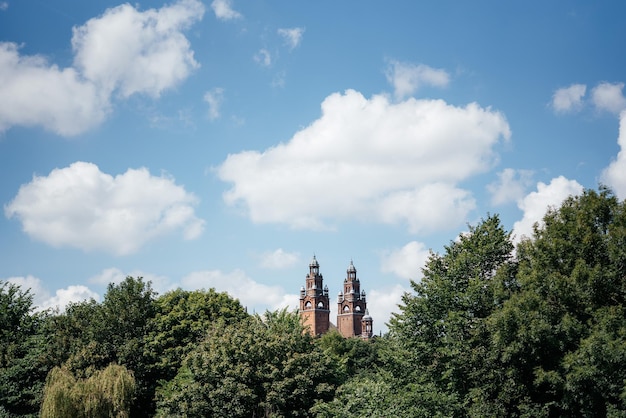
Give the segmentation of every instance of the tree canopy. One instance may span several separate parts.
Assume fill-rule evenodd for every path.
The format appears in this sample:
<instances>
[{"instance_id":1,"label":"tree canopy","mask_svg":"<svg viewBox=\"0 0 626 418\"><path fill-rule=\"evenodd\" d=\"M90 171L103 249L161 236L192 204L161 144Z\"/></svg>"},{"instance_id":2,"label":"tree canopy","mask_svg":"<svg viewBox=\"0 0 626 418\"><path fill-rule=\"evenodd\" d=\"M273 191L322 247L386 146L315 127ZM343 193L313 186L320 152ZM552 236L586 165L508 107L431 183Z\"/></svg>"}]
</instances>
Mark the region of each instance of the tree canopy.
<instances>
[{"instance_id":1,"label":"tree canopy","mask_svg":"<svg viewBox=\"0 0 626 418\"><path fill-rule=\"evenodd\" d=\"M345 339L335 331L316 338L306 333L298 313L285 310L250 316L236 299L214 290L174 290L158 296L144 279L130 277L118 284L110 284L102 302L91 300L72 304L64 311L35 312L31 293L15 285L0 281L0 417L132 416L325 417L580 417L625 417L626 409L626 204L605 187L568 198L560 207L550 209L531 235L515 244L497 215L488 215L445 246L441 253L432 252L424 267L422 281L414 281L389 323L389 334L369 340Z\"/></svg>"}]
</instances>

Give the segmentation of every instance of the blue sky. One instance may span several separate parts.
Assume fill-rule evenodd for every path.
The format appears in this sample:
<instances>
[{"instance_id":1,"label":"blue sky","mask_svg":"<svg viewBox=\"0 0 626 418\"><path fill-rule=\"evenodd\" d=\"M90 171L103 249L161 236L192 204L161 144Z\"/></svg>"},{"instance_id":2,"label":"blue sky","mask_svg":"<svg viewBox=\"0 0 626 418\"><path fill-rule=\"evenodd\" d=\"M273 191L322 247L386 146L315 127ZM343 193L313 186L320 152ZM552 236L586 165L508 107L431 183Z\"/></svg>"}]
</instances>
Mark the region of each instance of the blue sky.
<instances>
[{"instance_id":1,"label":"blue sky","mask_svg":"<svg viewBox=\"0 0 626 418\"><path fill-rule=\"evenodd\" d=\"M226 290L253 311L295 306L313 253L332 295L338 294L350 260L354 260L377 332L386 330L385 323L412 279L419 280L429 249L438 252L468 226L495 212L517 239L527 234L549 206L558 205L566 196L606 183L623 200L626 196L626 99L624 95L626 56L618 49L626 34L624 2L553 1L549 2L444 1L330 2L191 0L140 3L0 0L0 171L0 278L32 288L37 305L48 308L91 297L101 300L108 282L118 282L127 275L144 276L160 294L173 288Z\"/></svg>"}]
</instances>

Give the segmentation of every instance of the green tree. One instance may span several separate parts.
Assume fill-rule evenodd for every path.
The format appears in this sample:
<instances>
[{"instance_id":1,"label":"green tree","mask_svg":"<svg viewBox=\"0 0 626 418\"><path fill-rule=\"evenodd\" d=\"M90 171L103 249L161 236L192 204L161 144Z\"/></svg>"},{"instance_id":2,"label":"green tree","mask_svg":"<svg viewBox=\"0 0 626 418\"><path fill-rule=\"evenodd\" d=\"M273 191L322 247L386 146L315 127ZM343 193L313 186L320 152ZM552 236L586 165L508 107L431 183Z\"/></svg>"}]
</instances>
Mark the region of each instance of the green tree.
<instances>
[{"instance_id":1,"label":"green tree","mask_svg":"<svg viewBox=\"0 0 626 418\"><path fill-rule=\"evenodd\" d=\"M156 383L152 374L152 358L146 355L145 346L150 324L156 314L155 293L152 289L150 282L145 282L141 277L135 278L129 276L119 284L109 284L102 303L98 303L94 300L71 304L64 313L54 318L55 328L54 337L50 347L50 355L55 358L55 365L67 367L77 378L87 378L97 371L105 368L112 363L123 365L132 372L136 381L135 399L132 406L132 416L148 416L154 412L155 406L153 400Z\"/></svg>"},{"instance_id":2,"label":"green tree","mask_svg":"<svg viewBox=\"0 0 626 418\"><path fill-rule=\"evenodd\" d=\"M354 418L366 416L371 417L447 417L456 415L458 402L455 396L442 391L431 382L426 381L409 362L406 349L400 344L397 338L388 335L367 342L357 339L343 339L344 345L333 337L325 342L324 346L331 342L333 347L344 347L354 341L370 345L376 354L376 361L367 363L368 367L360 367L343 376L347 378L338 388L333 399L329 401L318 401L311 411L318 417L333 417ZM345 371L345 359L339 362ZM333 348L331 354L338 352L337 348ZM347 351L348 359L352 354Z\"/></svg>"},{"instance_id":3,"label":"green tree","mask_svg":"<svg viewBox=\"0 0 626 418\"><path fill-rule=\"evenodd\" d=\"M204 339L210 326L220 318L227 324L241 321L248 316L241 304L224 292L217 292L213 289L192 291L177 289L158 297L155 301L156 314L150 323L145 348L148 356L152 357L153 371L158 380L171 380L176 374L182 361L191 350Z\"/></svg>"},{"instance_id":4,"label":"green tree","mask_svg":"<svg viewBox=\"0 0 626 418\"><path fill-rule=\"evenodd\" d=\"M223 320L219 320L210 327L207 337L189 354L175 379L167 383L160 391L158 415L187 417L198 416L219 416L238 417L261 416L309 416L309 410L317 399L331 399L337 382L337 365L315 348L312 337L305 333L298 314L284 311L267 312L263 317L256 315L237 323L228 324Z\"/></svg>"},{"instance_id":5,"label":"green tree","mask_svg":"<svg viewBox=\"0 0 626 418\"><path fill-rule=\"evenodd\" d=\"M55 367L50 372L47 379L40 417L45 418L63 418L67 417L82 418L107 418L112 417L125 418L130 416L130 409L135 390L135 381L132 373L122 366L112 364L102 370L96 371L87 379L78 379L66 368Z\"/></svg>"},{"instance_id":6,"label":"green tree","mask_svg":"<svg viewBox=\"0 0 626 418\"><path fill-rule=\"evenodd\" d=\"M510 233L504 230L497 215L490 215L446 247L443 255L431 254L423 271L424 276L420 283L411 282L414 294L404 294L399 312L390 321L390 333L398 339L402 347L403 358L399 359L406 369L413 370L412 375L402 377L419 385L435 385L425 392L457 400L456 410L467 410L475 400L473 388L481 385L488 380L490 364L486 363L490 340L487 328L487 318L504 303L518 287L515 277L516 267L512 255L513 245L510 238Z\"/></svg>"},{"instance_id":7,"label":"green tree","mask_svg":"<svg viewBox=\"0 0 626 418\"><path fill-rule=\"evenodd\" d=\"M379 338L369 341L358 338L345 338L336 330L332 330L315 340L316 345L323 351L325 355L333 359L340 365L340 369L345 379L361 373L365 373L373 371L379 363L377 351Z\"/></svg>"},{"instance_id":8,"label":"green tree","mask_svg":"<svg viewBox=\"0 0 626 418\"><path fill-rule=\"evenodd\" d=\"M510 415L543 416L603 416L626 412L626 370L624 302L626 294L626 204L617 200L610 190L602 187L599 192L587 190L581 195L567 199L560 208L549 211L543 219L543 225L535 227L534 236L518 245L520 290L490 320L494 344L493 351L497 356L503 390L495 390L487 397L499 403Z\"/></svg>"},{"instance_id":9,"label":"green tree","mask_svg":"<svg viewBox=\"0 0 626 418\"><path fill-rule=\"evenodd\" d=\"M34 416L38 410L46 374L49 366L45 354L48 341L46 333L48 317L46 312L38 313L33 312L32 296L28 290L24 291L18 286L7 282L0 282L0 416L7 414L11 416Z\"/></svg>"}]
</instances>

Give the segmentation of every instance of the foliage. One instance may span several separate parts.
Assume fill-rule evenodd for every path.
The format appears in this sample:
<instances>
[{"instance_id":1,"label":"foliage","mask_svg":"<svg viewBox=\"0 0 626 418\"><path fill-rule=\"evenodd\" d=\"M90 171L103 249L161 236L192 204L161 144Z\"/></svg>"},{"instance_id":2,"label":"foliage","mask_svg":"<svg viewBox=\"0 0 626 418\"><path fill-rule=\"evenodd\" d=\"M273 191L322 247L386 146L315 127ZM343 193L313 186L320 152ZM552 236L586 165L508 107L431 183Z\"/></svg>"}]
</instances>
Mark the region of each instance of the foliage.
<instances>
[{"instance_id":1,"label":"foliage","mask_svg":"<svg viewBox=\"0 0 626 418\"><path fill-rule=\"evenodd\" d=\"M318 401L312 410L317 417L342 417L346 418L367 416L376 417L442 417L453 416L457 414L458 403L456 397L439 389L433 384L425 381L414 367L408 363L407 350L403 348L397 339L387 335L367 342L357 339L343 339L343 344L331 337L331 341L339 346L350 346L358 342L357 347L364 343L375 355L376 361L368 363L368 367L358 369L351 373L344 375L347 379L339 386L333 399L329 401Z\"/></svg>"},{"instance_id":2,"label":"foliage","mask_svg":"<svg viewBox=\"0 0 626 418\"><path fill-rule=\"evenodd\" d=\"M283 311L267 312L263 317L256 315L235 324L229 324L221 320L212 325L205 340L189 354L176 378L161 388L158 416L222 416L237 417L260 416L308 416L310 407L319 399L331 399L337 382L337 365L315 348L312 337L305 332L297 313Z\"/></svg>"},{"instance_id":3,"label":"foliage","mask_svg":"<svg viewBox=\"0 0 626 418\"><path fill-rule=\"evenodd\" d=\"M544 217L544 227L536 227L533 239L525 241L518 247L520 292L515 295L490 320L494 344L492 352L497 358L497 368L502 376L508 376L515 391L504 392L495 387L488 397L511 414L529 415L524 410L539 411L544 415L590 416L605 416L611 411L625 411L626 356L624 303L626 291L626 206L615 198L609 190L601 189L599 193L586 190L583 195L567 199L558 210L552 210Z\"/></svg>"},{"instance_id":4,"label":"foliage","mask_svg":"<svg viewBox=\"0 0 626 418\"><path fill-rule=\"evenodd\" d=\"M10 283L0 281L0 414L24 416L34 416L39 408L44 380L49 366L45 354L45 347L50 330L47 326L48 322L48 313L33 313L32 296L28 290L24 291L18 286Z\"/></svg>"},{"instance_id":5,"label":"foliage","mask_svg":"<svg viewBox=\"0 0 626 418\"><path fill-rule=\"evenodd\" d=\"M513 246L508 232L502 227L498 216L492 215L475 226L470 226L469 231L447 246L443 255L431 254L423 271L424 277L420 283L411 282L415 294L404 294L400 312L390 320L391 332L403 347L404 358L398 358L405 366L417 369L408 379L434 386L436 392L459 402L458 408L465 407L471 402L470 392L472 387L482 382L485 377L485 358L490 346L485 322L490 314L501 307L503 303L517 287L514 275L516 267L512 259Z\"/></svg>"},{"instance_id":6,"label":"foliage","mask_svg":"<svg viewBox=\"0 0 626 418\"><path fill-rule=\"evenodd\" d=\"M41 418L63 418L67 417L86 418L104 418L113 417L124 418L130 416L130 408L135 389L135 381L132 373L122 366L112 364L103 370L94 372L88 379L76 379L68 369L56 367L51 370L47 379L41 411Z\"/></svg>"},{"instance_id":7,"label":"foliage","mask_svg":"<svg viewBox=\"0 0 626 418\"><path fill-rule=\"evenodd\" d=\"M449 417L455 414L456 399L440 391L432 385L425 384L404 386L400 385L390 376L383 372L375 374L361 375L350 379L338 388L336 395L330 402L318 402L312 409L316 416L322 418L394 417L405 418Z\"/></svg>"},{"instance_id":8,"label":"foliage","mask_svg":"<svg viewBox=\"0 0 626 418\"><path fill-rule=\"evenodd\" d=\"M411 282L413 292L404 294L399 312L390 321L390 333L370 341L343 338L335 331L315 339L305 332L298 314L284 310L249 316L236 299L219 292L174 290L158 298L144 279L128 277L123 283L109 285L102 304L92 300L70 305L64 313L34 312L30 293L11 284L0 282L0 417L12 416L107 416L284 416L354 417L358 416L457 417L626 416L626 204L617 200L607 188L570 198L548 212L531 237L521 241L515 250L497 215L489 215L445 247L442 254L431 253L421 282Z\"/></svg>"},{"instance_id":9,"label":"foliage","mask_svg":"<svg viewBox=\"0 0 626 418\"><path fill-rule=\"evenodd\" d=\"M318 347L323 351L325 355L335 360L340 366L340 370L345 379L354 375L371 371L378 365L377 340L368 341L358 338L345 338L336 330L332 330L315 340Z\"/></svg>"},{"instance_id":10,"label":"foliage","mask_svg":"<svg viewBox=\"0 0 626 418\"><path fill-rule=\"evenodd\" d=\"M154 369L158 379L170 380L175 376L181 365L182 360L199 342L203 340L211 324L220 318L227 324L241 321L248 316L241 304L224 292L217 292L213 289L192 291L177 289L158 297L155 301L156 315L150 323L150 330L146 338L146 355L152 357Z\"/></svg>"}]
</instances>

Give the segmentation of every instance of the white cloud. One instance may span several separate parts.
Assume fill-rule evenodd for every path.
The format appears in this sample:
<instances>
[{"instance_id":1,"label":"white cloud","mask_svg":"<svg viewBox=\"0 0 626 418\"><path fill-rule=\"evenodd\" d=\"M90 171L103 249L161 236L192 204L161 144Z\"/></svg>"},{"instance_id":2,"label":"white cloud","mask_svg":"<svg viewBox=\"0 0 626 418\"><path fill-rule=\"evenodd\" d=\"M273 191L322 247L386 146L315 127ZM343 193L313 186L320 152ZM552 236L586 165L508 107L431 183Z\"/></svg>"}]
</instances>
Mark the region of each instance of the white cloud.
<instances>
[{"instance_id":1,"label":"white cloud","mask_svg":"<svg viewBox=\"0 0 626 418\"><path fill-rule=\"evenodd\" d=\"M218 19L227 21L230 20L242 18L241 14L232 8L232 0L215 0L211 3L211 7L214 11L215 15Z\"/></svg>"},{"instance_id":2,"label":"white cloud","mask_svg":"<svg viewBox=\"0 0 626 418\"><path fill-rule=\"evenodd\" d=\"M254 223L285 223L297 228L317 229L329 227L329 221L358 218L386 222L407 222L413 231L426 231L443 226L452 227L466 220L465 215L476 205L469 192L456 188L456 183L491 168L498 159L492 148L502 139L510 136L509 126L501 113L472 104L462 107L451 106L440 100L409 100L394 104L380 94L368 100L356 91L349 90L343 94L336 93L326 98L322 104L322 116L307 127L296 133L291 140L261 152L247 151L231 155L217 168L218 177L233 185L224 195L225 203L243 208Z\"/></svg>"},{"instance_id":3,"label":"white cloud","mask_svg":"<svg viewBox=\"0 0 626 418\"><path fill-rule=\"evenodd\" d=\"M126 278L126 274L123 273L120 269L116 268L109 268L105 269L97 275L90 278L88 282L101 285L115 284L119 284Z\"/></svg>"},{"instance_id":4,"label":"white cloud","mask_svg":"<svg viewBox=\"0 0 626 418\"><path fill-rule=\"evenodd\" d=\"M104 120L111 108L111 97L117 91L122 98L137 93L158 97L162 91L173 87L186 78L197 66L189 42L181 32L202 17L205 8L199 0L182 0L157 10L153 9L142 12L127 4L106 11L102 16L91 19L82 26L73 28L72 46L75 55L73 66L61 69L40 56L21 56L17 46L12 43L0 43L0 132L15 126L41 126L60 135L69 136L76 135L96 126Z\"/></svg>"},{"instance_id":5,"label":"white cloud","mask_svg":"<svg viewBox=\"0 0 626 418\"><path fill-rule=\"evenodd\" d=\"M204 222L195 216L193 207L197 202L197 198L182 187L176 185L171 178L151 176L147 169L130 169L125 173L114 177L100 171L96 164L77 162L68 167L54 170L47 176L35 176L31 182L21 186L17 195L5 208L5 214L8 218L15 217L21 221L24 232L36 239L56 247L67 246L86 250L101 250L120 255L130 254L138 250L146 242L156 237L182 228L185 239L193 239L202 232Z\"/></svg>"},{"instance_id":6,"label":"white cloud","mask_svg":"<svg viewBox=\"0 0 626 418\"><path fill-rule=\"evenodd\" d=\"M277 33L284 38L286 43L291 51L297 47L298 47L301 42L305 29L303 28L298 27L294 28L284 28L278 29Z\"/></svg>"},{"instance_id":7,"label":"white cloud","mask_svg":"<svg viewBox=\"0 0 626 418\"><path fill-rule=\"evenodd\" d=\"M55 295L44 302L41 306L43 309L50 308L57 308L61 311L64 311L68 304L72 302L79 302L91 299L99 300L99 295L91 290L87 287L82 285L72 285L65 288L56 290Z\"/></svg>"},{"instance_id":8,"label":"white cloud","mask_svg":"<svg viewBox=\"0 0 626 418\"><path fill-rule=\"evenodd\" d=\"M274 304L269 310L271 311L280 310L287 308L288 311L293 311L299 308L300 298L299 294L284 294L282 298L279 302ZM336 318L336 313L335 316ZM332 318L331 321L332 323Z\"/></svg>"},{"instance_id":9,"label":"white cloud","mask_svg":"<svg viewBox=\"0 0 626 418\"><path fill-rule=\"evenodd\" d=\"M274 251L261 254L261 267L269 269L283 269L291 267L295 265L299 261L300 257L298 253L294 252L290 253L285 251L281 248Z\"/></svg>"},{"instance_id":10,"label":"white cloud","mask_svg":"<svg viewBox=\"0 0 626 418\"><path fill-rule=\"evenodd\" d=\"M114 267L105 269L97 275L91 277L88 282L105 286L111 283L116 284L116 285L124 281L129 276L136 278L142 277L144 282L151 282L152 289L161 294L176 288L176 285L171 282L167 277L144 272L140 270L133 270L128 272L124 272L117 268Z\"/></svg>"},{"instance_id":11,"label":"white cloud","mask_svg":"<svg viewBox=\"0 0 626 418\"><path fill-rule=\"evenodd\" d=\"M423 64L418 65L403 63L393 60L391 60L386 71L387 80L393 85L396 99L402 99L412 95L423 85L429 85L439 87L444 87L448 85L450 80L449 74L444 69L436 69Z\"/></svg>"},{"instance_id":12,"label":"white cloud","mask_svg":"<svg viewBox=\"0 0 626 418\"><path fill-rule=\"evenodd\" d=\"M532 184L532 180L533 172L529 170L517 170L508 168L497 174L498 180L488 185L487 188L491 195L491 203L494 205L500 205L521 200L524 196L528 187Z\"/></svg>"},{"instance_id":13,"label":"white cloud","mask_svg":"<svg viewBox=\"0 0 626 418\"><path fill-rule=\"evenodd\" d=\"M263 66L268 67L271 65L272 61L270 52L266 49L262 47L254 56L254 61Z\"/></svg>"},{"instance_id":14,"label":"white cloud","mask_svg":"<svg viewBox=\"0 0 626 418\"><path fill-rule=\"evenodd\" d=\"M0 11L6 11L8 9L9 5L9 3L5 1L1 2L0 3Z\"/></svg>"},{"instance_id":15,"label":"white cloud","mask_svg":"<svg viewBox=\"0 0 626 418\"><path fill-rule=\"evenodd\" d=\"M392 273L402 278L417 281L421 280L423 276L422 270L428 259L430 252L423 243L415 241L411 241L401 248L394 249L383 253L381 259L381 270L385 273Z\"/></svg>"},{"instance_id":16,"label":"white cloud","mask_svg":"<svg viewBox=\"0 0 626 418\"><path fill-rule=\"evenodd\" d=\"M0 133L14 126L33 126L40 125L60 135L67 136L75 135L102 123L110 108L108 95L100 92L94 84L84 80L74 68L59 69L56 65L51 65L41 56L20 56L17 45L10 43L0 43Z\"/></svg>"},{"instance_id":17,"label":"white cloud","mask_svg":"<svg viewBox=\"0 0 626 418\"><path fill-rule=\"evenodd\" d=\"M574 180L569 180L562 176L555 178L547 185L541 181L537 185L537 191L529 194L522 200L518 203L518 207L523 211L523 216L521 220L516 222L513 227L513 232L514 240L519 241L524 237L531 238L533 231L533 224L541 222L548 209L553 208L558 208L562 203L566 199L570 196L582 193L583 188L579 183Z\"/></svg>"},{"instance_id":18,"label":"white cloud","mask_svg":"<svg viewBox=\"0 0 626 418\"><path fill-rule=\"evenodd\" d=\"M400 285L396 285L392 287L380 289L374 289L367 293L367 302L368 310L373 319L374 325L374 329L386 332L388 328L387 324L392 316L392 313L398 313L399 311L398 305L402 303L402 295L410 290Z\"/></svg>"},{"instance_id":19,"label":"white cloud","mask_svg":"<svg viewBox=\"0 0 626 418\"><path fill-rule=\"evenodd\" d=\"M79 285L71 285L66 288L56 290L53 296L43 285L41 280L31 275L24 277L10 277L5 281L21 286L22 290L30 289L30 292L33 296L33 304L36 311L44 310L49 308L58 309L62 313L70 302L78 302L94 298L97 302L100 298L99 295L85 286Z\"/></svg>"},{"instance_id":20,"label":"white cloud","mask_svg":"<svg viewBox=\"0 0 626 418\"><path fill-rule=\"evenodd\" d=\"M124 98L136 93L144 93L157 98L163 90L173 87L188 76L199 65L194 59L194 55L189 42L181 32L203 17L204 5L199 0L182 0L157 10L153 9L141 12L127 3L108 10L100 17L91 19L82 26L73 28L72 46L75 52L74 66L89 80L105 92L110 92L117 89Z\"/></svg>"},{"instance_id":21,"label":"white cloud","mask_svg":"<svg viewBox=\"0 0 626 418\"><path fill-rule=\"evenodd\" d=\"M602 182L613 189L613 190L619 199L626 199L626 111L622 111L620 118L620 123L618 140L618 144L620 148L616 159L610 163L608 167L602 172Z\"/></svg>"},{"instance_id":22,"label":"white cloud","mask_svg":"<svg viewBox=\"0 0 626 418\"><path fill-rule=\"evenodd\" d=\"M218 119L220 116L220 108L223 101L223 96L224 90L221 88L215 88L210 91L206 92L204 96L204 101L208 103L209 107L208 114L211 121Z\"/></svg>"},{"instance_id":23,"label":"white cloud","mask_svg":"<svg viewBox=\"0 0 626 418\"><path fill-rule=\"evenodd\" d=\"M594 104L598 109L607 111L618 114L623 110L626 109L626 99L622 92L625 83L608 83L604 82L597 85L592 91L592 100Z\"/></svg>"},{"instance_id":24,"label":"white cloud","mask_svg":"<svg viewBox=\"0 0 626 418\"><path fill-rule=\"evenodd\" d=\"M410 232L415 234L435 231L449 228L452 223L457 223L466 218L468 213L476 207L475 201L469 191L457 188L450 184L434 182L430 184L426 184L413 190L407 190L396 192L392 192L380 200L378 217L384 222L392 224L407 221Z\"/></svg>"},{"instance_id":25,"label":"white cloud","mask_svg":"<svg viewBox=\"0 0 626 418\"><path fill-rule=\"evenodd\" d=\"M582 84L572 84L571 86L564 88L557 89L553 95L552 104L553 109L558 113L562 113L580 110L582 106L582 99L586 93L586 85Z\"/></svg>"},{"instance_id":26,"label":"white cloud","mask_svg":"<svg viewBox=\"0 0 626 418\"><path fill-rule=\"evenodd\" d=\"M269 286L259 283L248 277L244 271L237 269L229 273L225 273L219 270L210 270L193 272L186 276L180 281L183 288L191 290L213 288L217 291L222 292L226 292L233 297L239 299L242 305L247 306L248 312L252 313L252 309L259 313L263 312L267 309L272 310L282 307L284 303L294 300L294 295L286 295L283 289L278 286Z\"/></svg>"}]
</instances>

